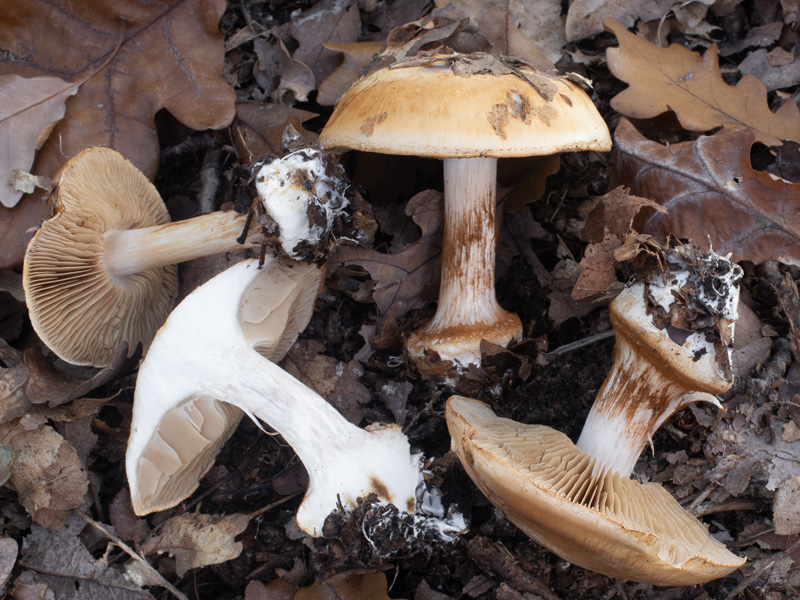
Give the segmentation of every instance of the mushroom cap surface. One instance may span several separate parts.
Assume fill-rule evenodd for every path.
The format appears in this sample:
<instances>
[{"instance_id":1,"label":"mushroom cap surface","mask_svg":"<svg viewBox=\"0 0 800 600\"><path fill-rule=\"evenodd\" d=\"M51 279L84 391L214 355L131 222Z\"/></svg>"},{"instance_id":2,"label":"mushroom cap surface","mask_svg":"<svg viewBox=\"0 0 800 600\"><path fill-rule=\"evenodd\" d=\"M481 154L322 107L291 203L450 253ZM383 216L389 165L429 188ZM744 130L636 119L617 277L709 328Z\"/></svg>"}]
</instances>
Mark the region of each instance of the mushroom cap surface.
<instances>
[{"instance_id":1,"label":"mushroom cap surface","mask_svg":"<svg viewBox=\"0 0 800 600\"><path fill-rule=\"evenodd\" d=\"M641 484L612 472L593 473L594 460L572 443L566 435L541 425L526 425L498 417L483 403L454 395L447 401L446 418L454 449L470 477L493 504L503 510L508 519L535 541L572 563L605 575L658 585L686 585L700 583L721 577L742 565L744 561L710 536L705 527L687 512L659 484Z\"/></svg>"},{"instance_id":2,"label":"mushroom cap surface","mask_svg":"<svg viewBox=\"0 0 800 600\"><path fill-rule=\"evenodd\" d=\"M138 436L150 436L146 444L129 444L130 451L127 459L133 466L134 477L129 478L132 502L136 515L142 515L176 506L197 490L200 480L212 466L219 451L235 431L244 414L238 407L208 395L192 397L163 413L157 423L152 423L149 430L136 431ZM239 313L239 321L245 336L251 346L267 359L277 362L285 355L311 318L318 293L324 280L325 268L303 263L274 261L270 268L260 269L242 297Z\"/></svg>"},{"instance_id":3,"label":"mushroom cap surface","mask_svg":"<svg viewBox=\"0 0 800 600\"><path fill-rule=\"evenodd\" d=\"M392 64L358 80L340 100L321 134L320 141L325 148L344 148L381 153L439 158L493 157L518 157L578 150L610 150L611 144L608 128L589 97L574 83L509 59L481 53L442 55Z\"/></svg>"},{"instance_id":4,"label":"mushroom cap surface","mask_svg":"<svg viewBox=\"0 0 800 600\"><path fill-rule=\"evenodd\" d=\"M57 186L53 194L54 216L43 224L28 245L23 267L23 284L32 324L42 341L59 357L73 364L106 367L117 346L124 341L134 348L140 341L146 349L172 307L177 293L177 271L175 266L154 269L121 278L111 278L107 273L103 261L103 235L108 230L143 228L170 222L169 215L155 187L136 167L116 151L100 147L85 149L65 164L56 179Z\"/></svg>"}]
</instances>

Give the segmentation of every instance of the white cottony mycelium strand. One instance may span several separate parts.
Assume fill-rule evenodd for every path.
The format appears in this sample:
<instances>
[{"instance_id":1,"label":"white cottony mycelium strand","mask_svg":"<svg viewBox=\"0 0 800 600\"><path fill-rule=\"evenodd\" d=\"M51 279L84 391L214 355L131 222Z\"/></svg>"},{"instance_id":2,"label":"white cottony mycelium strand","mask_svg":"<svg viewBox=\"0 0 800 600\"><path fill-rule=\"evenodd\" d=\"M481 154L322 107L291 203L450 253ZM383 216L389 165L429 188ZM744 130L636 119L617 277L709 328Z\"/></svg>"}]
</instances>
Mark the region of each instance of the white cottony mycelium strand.
<instances>
[{"instance_id":1,"label":"white cottony mycelium strand","mask_svg":"<svg viewBox=\"0 0 800 600\"><path fill-rule=\"evenodd\" d=\"M258 167L255 177L256 187L261 202L265 210L279 226L281 246L287 255L296 257L295 248L299 242L317 243L328 233L336 217L348 206L349 201L340 190L339 179L327 175L326 162L319 150L304 149ZM312 222L310 215L315 217Z\"/></svg>"},{"instance_id":2,"label":"white cottony mycelium strand","mask_svg":"<svg viewBox=\"0 0 800 600\"><path fill-rule=\"evenodd\" d=\"M225 271L194 291L175 309L157 336L140 368L136 387L132 431L128 449L127 473L131 490L137 490L138 462L132 457L139 457L165 413L195 398L210 397L236 406L254 418L261 419L284 437L304 464L309 474L309 486L297 516L299 526L312 535L319 536L325 519L340 503L351 508L358 498L375 492L381 501L395 504L401 511L414 512L421 456L411 453L407 439L398 426L374 426L366 430L353 426L319 395L252 349L239 324L239 308L243 296L259 275L258 260L246 260ZM290 263L268 258L264 269L292 269Z\"/></svg>"}]
</instances>

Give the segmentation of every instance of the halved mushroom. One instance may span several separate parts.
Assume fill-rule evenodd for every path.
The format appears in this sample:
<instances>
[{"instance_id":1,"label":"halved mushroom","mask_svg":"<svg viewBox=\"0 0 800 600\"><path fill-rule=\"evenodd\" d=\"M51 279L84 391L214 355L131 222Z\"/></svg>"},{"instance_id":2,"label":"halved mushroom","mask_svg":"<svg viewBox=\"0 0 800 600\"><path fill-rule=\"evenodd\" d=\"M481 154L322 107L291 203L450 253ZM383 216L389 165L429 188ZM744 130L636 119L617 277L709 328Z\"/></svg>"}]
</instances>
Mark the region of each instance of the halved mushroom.
<instances>
[{"instance_id":1,"label":"halved mushroom","mask_svg":"<svg viewBox=\"0 0 800 600\"><path fill-rule=\"evenodd\" d=\"M126 340L131 348L140 342L146 347L172 307L178 289L175 264L202 256L260 246L265 240L260 225L233 211L219 211L172 224L156 189L139 170L117 152L103 148L90 148L78 154L61 169L53 196L55 215L41 226L29 244L24 263L23 283L33 327L44 343L61 358L74 364L105 366L120 343ZM343 194L346 185L322 152L308 149L257 167L254 177L264 210L277 222L287 254L294 257L298 239L312 240L324 234L324 224L330 226L336 214L348 204ZM273 216L267 203L276 203L280 208ZM245 230L249 233L243 244L237 241Z\"/></svg>"},{"instance_id":2,"label":"halved mushroom","mask_svg":"<svg viewBox=\"0 0 800 600\"><path fill-rule=\"evenodd\" d=\"M339 101L319 140L326 147L443 159L445 204L440 288L437 309L432 320L407 338L406 352L425 372L424 360L451 360L457 369L480 363L480 343L482 339L504 346L522 336L520 317L503 309L495 299L496 201L497 158L542 155L581 150L608 150L612 146L608 129L589 97L573 82L547 73L513 59L480 53L453 54L414 57L375 71L358 81Z\"/></svg>"},{"instance_id":3,"label":"halved mushroom","mask_svg":"<svg viewBox=\"0 0 800 600\"><path fill-rule=\"evenodd\" d=\"M243 296L255 281L277 276L292 278L297 266L268 256L263 274L255 260L244 261L228 269L192 292L172 313L157 335L140 368L136 387L132 428L125 462L131 491L140 488L139 478L149 469L148 463L163 457L152 453L143 461L145 450L166 413L186 404L209 398L238 407L253 418L265 421L291 445L309 473L309 487L296 515L299 526L313 536L320 535L325 518L339 506L350 508L373 491L382 502L394 504L401 512L412 513L418 509L416 495L420 480L421 456L411 453L408 441L398 425L372 425L365 429L352 425L319 395L256 352L241 322ZM164 450L163 459L182 461L182 447L171 446ZM207 438L202 419L197 419L193 438ZM141 505L134 501L134 508L140 512Z\"/></svg>"},{"instance_id":4,"label":"halved mushroom","mask_svg":"<svg viewBox=\"0 0 800 600\"><path fill-rule=\"evenodd\" d=\"M561 433L542 425L525 425L499 418L484 404L455 395L448 400L446 414L453 447L473 481L508 518L533 539L569 561L602 574L659 585L688 585L722 577L745 562L711 537L703 525L683 509L660 485L629 480L638 456L659 425L674 412L690 403L704 400L720 405L712 393L722 393L733 383L728 361L742 269L716 254L697 253L691 248L667 256L666 271L652 279L629 287L610 304L611 321L616 333L614 364L594 404L577 445Z\"/></svg>"},{"instance_id":5,"label":"halved mushroom","mask_svg":"<svg viewBox=\"0 0 800 600\"><path fill-rule=\"evenodd\" d=\"M237 407L211 396L199 396L164 411L145 444L136 446L138 455L128 454L128 460L135 464L133 474L129 479L132 503L136 514L142 515L172 507L189 497L197 489L200 480L211 467L217 454L236 429L244 413ZM249 344L265 358L277 362L284 356L311 318L316 298L324 279L324 269L311 264L296 263L276 266L258 271L243 296L239 312L240 326Z\"/></svg>"}]
</instances>

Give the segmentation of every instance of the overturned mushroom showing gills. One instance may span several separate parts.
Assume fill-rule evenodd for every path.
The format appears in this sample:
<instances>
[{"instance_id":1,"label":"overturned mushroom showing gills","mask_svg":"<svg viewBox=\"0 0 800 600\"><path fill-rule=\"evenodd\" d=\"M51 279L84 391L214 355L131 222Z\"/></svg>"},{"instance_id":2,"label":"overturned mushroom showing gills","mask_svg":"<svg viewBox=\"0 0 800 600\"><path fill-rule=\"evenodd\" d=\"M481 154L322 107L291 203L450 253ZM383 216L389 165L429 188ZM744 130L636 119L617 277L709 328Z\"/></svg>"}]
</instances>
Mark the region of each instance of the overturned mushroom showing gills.
<instances>
[{"instance_id":1,"label":"overturned mushroom showing gills","mask_svg":"<svg viewBox=\"0 0 800 600\"><path fill-rule=\"evenodd\" d=\"M667 272L646 283L639 283L627 289L611 303L611 319L616 336L614 365L596 400L577 445L561 433L542 425L526 425L497 417L485 404L455 395L448 400L446 415L453 448L476 485L508 518L533 539L570 562L602 574L659 585L689 585L722 577L745 563L709 535L708 531L657 483L641 484L629 478L638 456L659 425L676 410L701 399L719 404L711 394L725 391L732 383L727 345L731 343L741 269L720 256L690 253L667 258Z\"/></svg>"},{"instance_id":2,"label":"overturned mushroom showing gills","mask_svg":"<svg viewBox=\"0 0 800 600\"><path fill-rule=\"evenodd\" d=\"M444 159L445 217L440 289L437 310L432 320L410 336L405 349L419 366L427 359L454 361L456 368L480 363L480 343L482 339L504 346L522 336L521 319L499 306L495 293L496 202L496 158L554 154L559 152L582 150L610 150L611 142L608 129L588 96L569 80L547 74L513 60L481 53L421 57L390 65L362 78L341 98L319 139L324 147Z\"/></svg>"},{"instance_id":3,"label":"overturned mushroom showing gills","mask_svg":"<svg viewBox=\"0 0 800 600\"><path fill-rule=\"evenodd\" d=\"M241 325L240 308L245 292L260 275L257 260L248 260L231 267L197 289L177 306L157 335L140 368L135 394L133 421L126 461L130 489L138 488L144 451L165 413L188 402L209 398L230 404L263 421L278 432L295 451L309 473L309 486L297 515L298 526L312 535L319 536L325 519L340 503L346 507L353 507L359 498L375 492L381 501L393 504L402 511L414 512L421 456L411 453L406 437L397 425L373 426L365 430L352 425L319 395L256 352ZM291 277L292 265L268 257L264 270L281 270L286 277ZM174 460L182 460L178 448L166 450ZM197 422L197 435L201 436L203 423Z\"/></svg>"},{"instance_id":4,"label":"overturned mushroom showing gills","mask_svg":"<svg viewBox=\"0 0 800 600\"><path fill-rule=\"evenodd\" d=\"M71 159L58 174L53 195L54 216L42 224L27 248L24 264L23 283L33 326L42 341L62 359L79 365L105 366L120 343L126 340L131 348L140 342L146 347L172 307L178 289L175 264L199 257L259 246L266 241L261 226L252 221L244 244L237 241L248 226L247 215L223 210L172 224L157 190L136 167L115 151L103 148L88 148ZM282 205L281 215L271 215L280 228L284 223L291 238L277 236L280 244L306 235L306 240L327 235L322 224L330 225L347 202L343 194L346 185L321 152L309 149L260 166L255 174L257 191L271 194L266 200ZM284 252L298 259L295 247L286 245ZM263 198L257 209L270 214ZM306 218L306 229L299 221Z\"/></svg>"},{"instance_id":5,"label":"overturned mushroom showing gills","mask_svg":"<svg viewBox=\"0 0 800 600\"><path fill-rule=\"evenodd\" d=\"M127 459L131 465L132 474L129 478L132 504L136 513L141 515L173 507L188 497L197 489L200 480L211 467L217 454L236 429L244 413L234 405L222 402L209 394L184 401L177 406L161 408L157 423L151 416L148 430L142 429L137 435L150 438L143 444L132 445ZM324 269L312 264L275 262L270 268L259 270L243 295L239 312L239 324L248 343L265 358L277 362L284 356L311 318L316 298L324 279ZM142 420L142 411L153 409L136 405L134 416L136 423Z\"/></svg>"}]
</instances>

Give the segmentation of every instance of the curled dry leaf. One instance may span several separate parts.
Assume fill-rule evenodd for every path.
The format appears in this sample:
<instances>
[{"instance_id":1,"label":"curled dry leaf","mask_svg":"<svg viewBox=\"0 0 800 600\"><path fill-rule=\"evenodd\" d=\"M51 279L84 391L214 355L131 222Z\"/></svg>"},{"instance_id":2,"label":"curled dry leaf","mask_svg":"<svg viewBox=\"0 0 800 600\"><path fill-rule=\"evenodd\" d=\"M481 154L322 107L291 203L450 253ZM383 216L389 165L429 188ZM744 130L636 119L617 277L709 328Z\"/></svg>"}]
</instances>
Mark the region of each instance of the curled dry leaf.
<instances>
[{"instance_id":1,"label":"curled dry leaf","mask_svg":"<svg viewBox=\"0 0 800 600\"><path fill-rule=\"evenodd\" d=\"M424 302L436 293L440 275L440 262L438 258L441 252L443 215L442 193L428 189L411 198L406 207L406 212L422 230L418 240L407 245L401 253L390 255L364 248L340 247L330 261L331 269L338 263L359 265L367 270L376 284L373 291L373 299L378 307L381 321L391 318L397 320L414 308L420 308Z\"/></svg>"},{"instance_id":2,"label":"curled dry leaf","mask_svg":"<svg viewBox=\"0 0 800 600\"><path fill-rule=\"evenodd\" d=\"M649 21L653 19L659 19L668 13L671 7L675 4L674 0L574 0L569 7L566 20L566 37L568 42L573 42L593 36L603 31L603 21L607 18L613 18L621 22L624 27L630 27L638 21Z\"/></svg>"},{"instance_id":3,"label":"curled dry leaf","mask_svg":"<svg viewBox=\"0 0 800 600\"><path fill-rule=\"evenodd\" d=\"M716 46L712 45L702 56L675 43L666 48L660 48L628 31L614 19L606 19L604 23L605 28L616 35L620 45L607 51L608 67L616 77L628 83L629 87L611 99L611 106L621 114L634 118L650 118L672 110L684 128L691 131L704 132L721 126L746 128L752 131L756 140L767 145L781 145L781 140L800 141L800 111L793 101L786 102L775 112L771 111L767 102L765 86L754 76L746 75L734 86L726 84L720 73Z\"/></svg>"},{"instance_id":4,"label":"curled dry leaf","mask_svg":"<svg viewBox=\"0 0 800 600\"><path fill-rule=\"evenodd\" d=\"M148 539L142 546L142 550L145 554L167 552L176 558L176 572L180 578L191 569L224 562L238 557L243 548L242 543L234 541L235 537L246 529L250 519L249 515L237 514L223 516L194 513L186 513L169 519L164 524L159 535Z\"/></svg>"},{"instance_id":5,"label":"curled dry leaf","mask_svg":"<svg viewBox=\"0 0 800 600\"><path fill-rule=\"evenodd\" d=\"M664 236L671 234L683 238L693 239L698 246L707 250L710 243L718 254L732 253L733 261L749 260L758 264L771 259L800 267L800 185L775 178L768 173L753 171L750 162L750 149L755 140L755 133L749 129L723 129L712 136L701 136L695 141L664 146L646 139L624 118L615 132L615 161L610 186L625 185L636 195L651 198L667 209L668 213L643 211L635 222L635 228L642 233Z\"/></svg>"},{"instance_id":6,"label":"curled dry leaf","mask_svg":"<svg viewBox=\"0 0 800 600\"><path fill-rule=\"evenodd\" d=\"M120 571L108 565L101 559L95 559L83 544L80 534L86 524L78 515L72 514L62 528L52 531L34 524L31 528L31 533L24 538L19 561L27 570L25 579L16 579L17 586L22 583L40 591L46 585L54 596L42 595L20 596L27 598L56 598L60 600L74 600L112 598L116 600L153 600L153 596L127 580Z\"/></svg>"},{"instance_id":7,"label":"curled dry leaf","mask_svg":"<svg viewBox=\"0 0 800 600\"><path fill-rule=\"evenodd\" d=\"M77 92L78 87L56 77L37 77L25 78L13 74L0 76L0 203L9 208L15 206L24 192L15 188L11 183L12 176L15 170L29 171L33 163L35 152L47 138L56 122L64 116L66 99Z\"/></svg>"},{"instance_id":8,"label":"curled dry leaf","mask_svg":"<svg viewBox=\"0 0 800 600\"><path fill-rule=\"evenodd\" d=\"M383 47L383 41L365 41L350 43L328 43L322 44L327 50L343 54L342 63L320 84L316 101L322 106L331 106L337 103L339 99L360 77L364 68L372 61L376 53Z\"/></svg>"},{"instance_id":9,"label":"curled dry leaf","mask_svg":"<svg viewBox=\"0 0 800 600\"><path fill-rule=\"evenodd\" d=\"M265 93L273 102L287 105L291 105L298 101L303 102L307 101L309 92L315 88L314 76L309 67L297 60L291 58L282 40L278 37L271 35L265 38L261 37L254 39L254 49L258 59L253 70L254 77Z\"/></svg>"},{"instance_id":10,"label":"curled dry leaf","mask_svg":"<svg viewBox=\"0 0 800 600\"><path fill-rule=\"evenodd\" d=\"M34 521L42 526L54 529L63 526L71 510L81 505L88 488L87 475L75 449L59 434L48 425L38 429L20 432L9 441L13 454L10 481L18 493L20 502L29 512Z\"/></svg>"},{"instance_id":11,"label":"curled dry leaf","mask_svg":"<svg viewBox=\"0 0 800 600\"><path fill-rule=\"evenodd\" d=\"M254 102L236 104L236 117L232 126L234 142L239 156L246 165L271 155L282 156L284 133L288 127L292 127L306 138L312 139L317 136L306 131L302 126L303 122L316 116L317 114L280 104L274 104Z\"/></svg>"}]
</instances>

